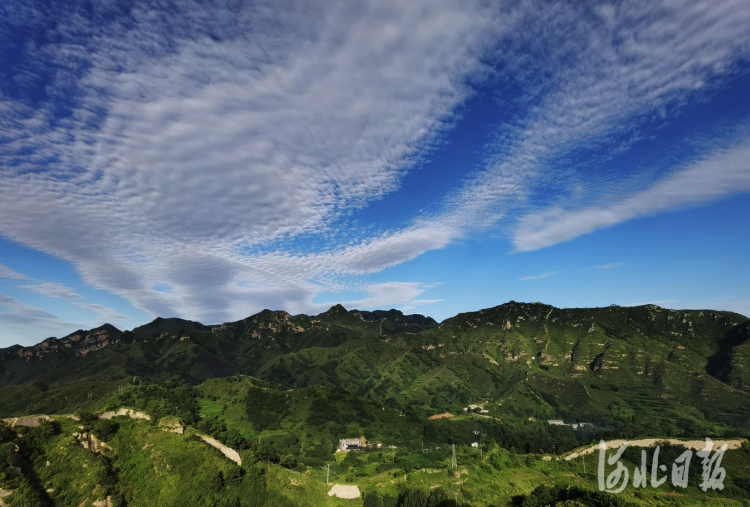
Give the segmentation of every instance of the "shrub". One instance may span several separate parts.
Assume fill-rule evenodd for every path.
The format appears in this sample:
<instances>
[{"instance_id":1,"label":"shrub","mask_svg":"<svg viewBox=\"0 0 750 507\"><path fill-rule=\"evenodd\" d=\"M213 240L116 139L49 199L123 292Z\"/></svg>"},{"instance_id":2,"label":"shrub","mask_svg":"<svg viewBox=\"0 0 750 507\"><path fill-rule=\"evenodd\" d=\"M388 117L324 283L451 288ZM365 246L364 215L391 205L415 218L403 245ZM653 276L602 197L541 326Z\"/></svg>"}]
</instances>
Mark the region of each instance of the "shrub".
<instances>
[{"instance_id":1,"label":"shrub","mask_svg":"<svg viewBox=\"0 0 750 507\"><path fill-rule=\"evenodd\" d=\"M287 454L289 455L284 456L279 462L280 465L288 469L292 469L296 467L297 465L297 461L295 457L291 454Z\"/></svg>"},{"instance_id":2,"label":"shrub","mask_svg":"<svg viewBox=\"0 0 750 507\"><path fill-rule=\"evenodd\" d=\"M585 490L574 486L557 486L551 487L542 485L538 487L523 499L520 503L521 507L541 507L557 505L562 505L568 501L576 501L590 507L631 507L633 504L619 497L602 492Z\"/></svg>"},{"instance_id":3,"label":"shrub","mask_svg":"<svg viewBox=\"0 0 750 507\"><path fill-rule=\"evenodd\" d=\"M399 507L428 507L428 497L423 491L419 490L410 490L403 492L399 495L398 504Z\"/></svg>"},{"instance_id":4,"label":"shrub","mask_svg":"<svg viewBox=\"0 0 750 507\"><path fill-rule=\"evenodd\" d=\"M100 420L93 424L92 430L98 438L103 440L107 440L114 436L119 429L119 424L112 420Z\"/></svg>"},{"instance_id":5,"label":"shrub","mask_svg":"<svg viewBox=\"0 0 750 507\"><path fill-rule=\"evenodd\" d=\"M371 490L364 495L364 500L363 507L383 507L383 501L378 492L374 490Z\"/></svg>"},{"instance_id":6,"label":"shrub","mask_svg":"<svg viewBox=\"0 0 750 507\"><path fill-rule=\"evenodd\" d=\"M15 436L15 432L13 430L10 425L0 420L0 444L7 442L9 442L13 440Z\"/></svg>"}]
</instances>

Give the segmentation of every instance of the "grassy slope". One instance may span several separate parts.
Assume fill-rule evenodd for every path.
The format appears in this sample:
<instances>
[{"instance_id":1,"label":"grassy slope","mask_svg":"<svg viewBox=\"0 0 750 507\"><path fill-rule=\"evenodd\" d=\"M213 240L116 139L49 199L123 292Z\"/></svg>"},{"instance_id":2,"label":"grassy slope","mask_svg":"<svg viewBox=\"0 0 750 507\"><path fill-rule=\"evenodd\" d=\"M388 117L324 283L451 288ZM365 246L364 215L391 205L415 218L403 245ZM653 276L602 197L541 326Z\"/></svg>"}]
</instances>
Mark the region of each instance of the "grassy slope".
<instances>
[{"instance_id":1,"label":"grassy slope","mask_svg":"<svg viewBox=\"0 0 750 507\"><path fill-rule=\"evenodd\" d=\"M27 446L33 447L35 430L24 430L25 436L17 441L33 469L32 477L41 496L56 505L80 505L112 495L122 497L131 505L224 505L236 498L240 503L227 505L362 505L358 503L328 497L323 466L306 467L304 472L288 470L277 465L254 465L252 451L242 451L244 476L239 482L219 481L218 471L226 478L235 466L215 450L193 437L194 430L188 428L184 436L165 432L152 423L117 417L118 431L105 440L114 449L103 453L111 459L114 474L110 473L102 460L75 445L71 432L78 431L80 423L60 417L61 432L43 443L41 452L30 453ZM459 469L451 470L448 447L420 449L409 444L416 436L400 434L399 448L350 453L341 464L330 457L324 461L330 466L332 483L357 484L363 492L373 489L384 495L396 495L405 488L429 489L439 487L468 505L506 505L517 495L527 494L541 484L569 484L596 490L596 455L586 456L586 473L582 459L571 462L542 460L540 454L516 454L488 443L481 458L478 450L462 445L457 446ZM200 386L198 402L202 415L221 418L230 428L237 428L249 436L260 435L264 442L292 433L321 437L328 428L304 424L327 389L309 388L288 392L251 378L214 379ZM693 477L687 491L668 486L636 492L631 487L622 495L640 505L664 505L674 501L682 505L724 505L743 502L743 495L750 495L750 447L727 453L723 463L727 470L726 491L702 493ZM283 397L285 408L280 426L258 432L247 420L247 400L243 395L252 389L264 389ZM386 415L380 422L393 428L406 418L381 410ZM320 445L312 438L300 444L301 460L306 446ZM465 417L444 424L476 423L477 419ZM638 456L627 455L631 472ZM378 425L366 430L360 426L369 438ZM355 431L353 427L345 425L344 431ZM335 436L356 436L355 432ZM55 493L43 493L51 487ZM700 467L695 457L693 467Z\"/></svg>"},{"instance_id":2,"label":"grassy slope","mask_svg":"<svg viewBox=\"0 0 750 507\"><path fill-rule=\"evenodd\" d=\"M569 482L595 488L595 478L578 469L583 463L544 462L528 452L560 452L600 437L744 436L749 431L750 397L747 391L748 324L744 317L726 312L672 311L653 307L564 310L542 305L511 304L458 316L421 333L380 336L380 325L337 310L313 318L268 312L210 330L182 325L168 320L150 329L150 338L126 334L122 343L74 359L63 358L54 366L46 357L36 362L4 361L4 374L37 374L32 381L0 388L0 411L4 414L31 412L61 413L74 407L96 409L117 401L109 395L121 388L132 394L133 375L150 383L182 378L194 383L238 373L253 373L263 380L238 377L209 380L198 387L196 405L200 415L216 419L246 439L276 445L278 453L315 465L307 475L272 465L264 480L268 494L299 505L308 490L310 505L344 502L320 497L322 464L328 462L337 481L349 481L395 494L401 483L461 492L460 499L500 505L542 483ZM202 443L126 421L114 439L122 464L117 481L120 493L141 500L152 493L140 480L154 480L166 494L182 495L175 485L191 480L186 467L210 454L226 466L231 465ZM338 438L363 436L399 449L354 455L340 465L330 457ZM65 474L58 470L49 475L59 461L78 464L79 454L53 455L66 447L62 439L49 449L52 466L33 463L41 485ZM647 490L632 498L643 504L673 498L680 502L698 502L706 496L694 487L687 491ZM728 477L750 485L749 456L747 450L727 454ZM516 451L499 461L491 456L508 454L498 448L481 459L468 448L474 430L484 431L487 450L496 442ZM70 477L70 505L95 496L86 476ZM546 426L546 418L593 422L597 429L580 431ZM459 463L469 473L457 478L450 475L446 444L459 443ZM491 418L465 415L462 409L471 402L484 405ZM427 416L448 410L460 416L451 421L426 421ZM141 453L148 437L154 439L154 455ZM724 495L738 501L744 493L730 489ZM168 410L152 400L145 410ZM193 502L205 501L197 490L190 494ZM182 502L169 496L165 505Z\"/></svg>"}]
</instances>

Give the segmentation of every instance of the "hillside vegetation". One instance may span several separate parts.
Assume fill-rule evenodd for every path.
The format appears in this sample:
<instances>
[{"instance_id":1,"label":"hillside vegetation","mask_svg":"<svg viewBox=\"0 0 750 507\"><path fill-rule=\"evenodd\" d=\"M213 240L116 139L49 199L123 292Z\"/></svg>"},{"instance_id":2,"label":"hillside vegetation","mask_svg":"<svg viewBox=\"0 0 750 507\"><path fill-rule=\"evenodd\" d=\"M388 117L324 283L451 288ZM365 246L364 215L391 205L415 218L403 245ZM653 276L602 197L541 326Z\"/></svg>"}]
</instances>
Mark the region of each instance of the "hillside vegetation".
<instances>
[{"instance_id":1,"label":"hillside vegetation","mask_svg":"<svg viewBox=\"0 0 750 507\"><path fill-rule=\"evenodd\" d=\"M39 505L69 505L109 500L112 505L359 505L435 505L448 500L474 505L539 504L583 505L658 504L677 497L683 502L702 502L721 497L741 502L750 497L748 446L727 453L727 486L721 494L690 489L627 490L625 497L596 493L596 455L575 461L542 460L606 438L746 438L750 433L750 395L747 390L749 320L730 312L666 310L652 305L631 308L559 309L547 305L513 303L459 315L439 324L427 317L388 312L347 311L339 305L315 317L265 311L240 321L213 326L177 319L161 319L124 333L109 325L28 347L0 349L0 417L79 412L80 422L62 416L29 431L6 430L1 453L28 473L24 479L6 472L0 487L16 491L4 501L14 504L27 494ZM357 501L329 498L325 474L334 482L357 484L366 497ZM95 455L71 442L80 425L112 448ZM124 406L150 415L150 422L119 418L105 423L91 414ZM197 436L208 435L241 453L243 463L239 468ZM340 439L366 437L367 450L334 455ZM54 463L78 459L87 471L70 482ZM635 448L624 455L632 467L641 462ZM164 427L184 427L184 435L164 431ZM452 445L460 467L452 469ZM207 463L189 473L189 463Z\"/></svg>"}]
</instances>

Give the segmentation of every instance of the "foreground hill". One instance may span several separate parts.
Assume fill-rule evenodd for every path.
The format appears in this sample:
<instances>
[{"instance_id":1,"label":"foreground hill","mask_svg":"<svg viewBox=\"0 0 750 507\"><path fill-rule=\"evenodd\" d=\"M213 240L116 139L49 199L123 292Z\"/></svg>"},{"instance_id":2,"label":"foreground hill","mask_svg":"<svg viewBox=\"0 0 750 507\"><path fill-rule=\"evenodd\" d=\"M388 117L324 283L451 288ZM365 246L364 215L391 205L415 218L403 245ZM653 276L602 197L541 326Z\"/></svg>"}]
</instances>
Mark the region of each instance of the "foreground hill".
<instances>
[{"instance_id":1,"label":"foreground hill","mask_svg":"<svg viewBox=\"0 0 750 507\"><path fill-rule=\"evenodd\" d=\"M103 400L97 413L81 411L75 416L36 417L0 422L0 500L12 506L189 506L363 506L363 498L347 500L329 496L343 485L364 497L364 504L395 507L500 506L632 507L636 505L739 505L750 495L750 445L734 439L721 464L727 472L722 491L700 490L701 467L694 463L690 470L688 488L674 487L669 481L657 488L627 489L618 496L597 491L597 453L566 459L564 453L526 453L501 440L514 426L466 414L451 420L415 420L336 388L310 387L290 391L250 377L233 376L193 386L173 383L125 388ZM554 436L544 422L527 422L521 430L526 439L545 445L543 438L574 436L569 427ZM340 437L363 438L363 450L333 453ZM685 450L677 440L674 446L661 442L660 461L668 464ZM640 448L630 448L621 460L631 472L640 462ZM481 438L481 444L474 448L470 438ZM126 406L116 414L110 410Z\"/></svg>"}]
</instances>

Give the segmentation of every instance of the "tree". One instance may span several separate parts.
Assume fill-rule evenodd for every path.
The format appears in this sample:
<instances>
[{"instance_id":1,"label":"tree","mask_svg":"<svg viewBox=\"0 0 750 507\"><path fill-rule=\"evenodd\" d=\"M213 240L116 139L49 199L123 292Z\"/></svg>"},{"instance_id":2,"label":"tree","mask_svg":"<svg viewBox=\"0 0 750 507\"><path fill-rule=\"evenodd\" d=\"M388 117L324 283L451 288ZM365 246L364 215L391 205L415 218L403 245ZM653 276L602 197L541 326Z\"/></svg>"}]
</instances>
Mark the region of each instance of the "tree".
<instances>
[{"instance_id":1,"label":"tree","mask_svg":"<svg viewBox=\"0 0 750 507\"><path fill-rule=\"evenodd\" d=\"M365 494L364 499L363 507L383 507L383 501L378 492L373 489Z\"/></svg>"},{"instance_id":2,"label":"tree","mask_svg":"<svg viewBox=\"0 0 750 507\"><path fill-rule=\"evenodd\" d=\"M280 459L282 460L278 463L282 466L288 469L292 469L296 467L297 465L297 461L295 457L291 454L289 454Z\"/></svg>"},{"instance_id":3,"label":"tree","mask_svg":"<svg viewBox=\"0 0 750 507\"><path fill-rule=\"evenodd\" d=\"M271 447L264 444L260 444L257 448L255 452L256 459L260 462L269 462L278 463L279 458L275 450Z\"/></svg>"},{"instance_id":4,"label":"tree","mask_svg":"<svg viewBox=\"0 0 750 507\"><path fill-rule=\"evenodd\" d=\"M431 491L428 498L427 507L442 507L448 505L448 501L449 502L447 493L441 488L436 488Z\"/></svg>"},{"instance_id":5,"label":"tree","mask_svg":"<svg viewBox=\"0 0 750 507\"><path fill-rule=\"evenodd\" d=\"M399 507L428 507L428 497L423 491L419 490L411 490L403 492L399 496Z\"/></svg>"}]
</instances>

